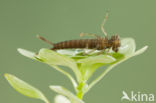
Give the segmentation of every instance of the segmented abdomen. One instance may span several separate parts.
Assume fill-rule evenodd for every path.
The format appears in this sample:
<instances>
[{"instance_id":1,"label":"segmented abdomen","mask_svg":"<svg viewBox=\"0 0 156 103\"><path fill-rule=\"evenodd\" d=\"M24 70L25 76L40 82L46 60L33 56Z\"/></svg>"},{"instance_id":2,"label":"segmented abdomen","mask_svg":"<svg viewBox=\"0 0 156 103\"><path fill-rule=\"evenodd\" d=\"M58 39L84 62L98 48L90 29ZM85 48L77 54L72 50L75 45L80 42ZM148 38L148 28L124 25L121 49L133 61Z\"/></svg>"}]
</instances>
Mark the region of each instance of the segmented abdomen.
<instances>
[{"instance_id":1,"label":"segmented abdomen","mask_svg":"<svg viewBox=\"0 0 156 103\"><path fill-rule=\"evenodd\" d=\"M108 46L108 39L106 38L103 38L99 39L84 39L76 40L72 40L61 42L54 44L54 48L53 46L52 50L63 49L71 49L74 48L72 49L79 48L84 48L95 49L102 50L108 48L109 44Z\"/></svg>"},{"instance_id":2,"label":"segmented abdomen","mask_svg":"<svg viewBox=\"0 0 156 103\"><path fill-rule=\"evenodd\" d=\"M87 48L88 47L90 49L96 48L97 44L98 44L98 40L96 39L82 39L78 40L72 40L61 42L54 44L54 48L53 46L52 50L62 49L66 49L79 48Z\"/></svg>"}]
</instances>

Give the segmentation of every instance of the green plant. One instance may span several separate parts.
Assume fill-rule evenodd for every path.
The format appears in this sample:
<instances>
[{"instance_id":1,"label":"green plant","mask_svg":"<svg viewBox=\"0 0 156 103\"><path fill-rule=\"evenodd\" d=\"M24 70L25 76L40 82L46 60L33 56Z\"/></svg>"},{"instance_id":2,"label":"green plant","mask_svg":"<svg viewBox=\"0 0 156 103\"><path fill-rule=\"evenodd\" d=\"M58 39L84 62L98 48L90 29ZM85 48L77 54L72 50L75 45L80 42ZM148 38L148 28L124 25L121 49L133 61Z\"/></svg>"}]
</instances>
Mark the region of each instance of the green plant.
<instances>
[{"instance_id":1,"label":"green plant","mask_svg":"<svg viewBox=\"0 0 156 103\"><path fill-rule=\"evenodd\" d=\"M45 63L49 65L53 68L57 70L69 78L71 81L75 90L76 94L71 93L70 91L61 86L57 86L53 85L49 86L51 90L52 90L58 93L59 95L55 97L54 102L57 103L84 103L83 99L82 101L84 95L96 84L113 68L119 64L132 57L138 55L142 53L146 50L148 46L146 46L139 50L135 51L136 47L134 39L130 38L122 38L121 41L121 46L118 53L111 51L108 53L100 54L99 56L98 52L100 51L96 51L87 55L83 55L84 50L78 50L80 49L72 50L62 50L54 51L47 49L41 49L38 54L22 49L18 49L19 53L34 60L36 60L40 62ZM42 100L46 103L50 103L47 99L43 94L42 92L14 76L10 74L5 74L5 76L8 81L11 85L15 89L22 94L33 98L37 98ZM91 83L87 83L90 78L99 67L102 67L100 66L105 66L104 72L100 74L95 80L91 81ZM72 70L74 73L76 78L72 77L68 72L64 71L65 70L59 67L61 66L65 66Z\"/></svg>"}]
</instances>

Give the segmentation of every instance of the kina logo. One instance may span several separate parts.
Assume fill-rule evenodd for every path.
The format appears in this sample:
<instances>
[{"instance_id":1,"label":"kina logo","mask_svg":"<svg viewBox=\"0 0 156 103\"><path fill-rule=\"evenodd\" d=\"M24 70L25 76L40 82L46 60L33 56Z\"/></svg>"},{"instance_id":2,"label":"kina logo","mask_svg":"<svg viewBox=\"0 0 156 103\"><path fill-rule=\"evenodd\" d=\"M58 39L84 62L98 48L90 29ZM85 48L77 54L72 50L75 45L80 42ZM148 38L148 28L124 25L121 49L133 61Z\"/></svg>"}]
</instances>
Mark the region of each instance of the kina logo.
<instances>
[{"instance_id":1,"label":"kina logo","mask_svg":"<svg viewBox=\"0 0 156 103\"><path fill-rule=\"evenodd\" d=\"M155 101L154 97L155 97L153 93L147 93L149 94L145 93L131 91L128 95L128 93L124 91L122 91L122 95L124 96L121 97L121 101L128 100L126 101L139 102L145 102L143 103L148 102L148 103L151 102Z\"/></svg>"}]
</instances>

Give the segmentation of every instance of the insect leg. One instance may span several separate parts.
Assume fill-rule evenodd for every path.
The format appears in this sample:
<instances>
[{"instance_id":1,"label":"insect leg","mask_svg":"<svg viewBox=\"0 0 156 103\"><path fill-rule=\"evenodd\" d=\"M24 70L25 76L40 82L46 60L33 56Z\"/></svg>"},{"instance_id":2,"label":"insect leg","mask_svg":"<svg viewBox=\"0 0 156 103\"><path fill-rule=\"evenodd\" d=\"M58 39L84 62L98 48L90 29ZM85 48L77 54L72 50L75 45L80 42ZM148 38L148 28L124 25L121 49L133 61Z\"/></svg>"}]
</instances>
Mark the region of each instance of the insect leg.
<instances>
[{"instance_id":1,"label":"insect leg","mask_svg":"<svg viewBox=\"0 0 156 103\"><path fill-rule=\"evenodd\" d=\"M107 56L110 50L110 48L107 49L104 49L97 54L99 55L105 53Z\"/></svg>"},{"instance_id":2,"label":"insect leg","mask_svg":"<svg viewBox=\"0 0 156 103\"><path fill-rule=\"evenodd\" d=\"M85 54L89 54L94 52L98 49L100 45L98 43L96 47L97 48L95 48Z\"/></svg>"},{"instance_id":3,"label":"insect leg","mask_svg":"<svg viewBox=\"0 0 156 103\"><path fill-rule=\"evenodd\" d=\"M92 36L97 38L101 38L101 37L95 34L87 33L80 33L80 37L82 37L87 35Z\"/></svg>"},{"instance_id":4,"label":"insect leg","mask_svg":"<svg viewBox=\"0 0 156 103\"><path fill-rule=\"evenodd\" d=\"M109 15L108 10L106 14L106 15L101 25L101 29L105 36L107 36L107 32L105 31L104 26L108 18L108 13Z\"/></svg>"},{"instance_id":5,"label":"insect leg","mask_svg":"<svg viewBox=\"0 0 156 103\"><path fill-rule=\"evenodd\" d=\"M98 55L102 54L106 52L105 48L104 50L101 50L98 54Z\"/></svg>"},{"instance_id":6,"label":"insect leg","mask_svg":"<svg viewBox=\"0 0 156 103\"><path fill-rule=\"evenodd\" d=\"M88 43L87 42L86 47L84 50L83 55L87 55L88 53L86 51L89 47Z\"/></svg>"},{"instance_id":7,"label":"insect leg","mask_svg":"<svg viewBox=\"0 0 156 103\"><path fill-rule=\"evenodd\" d=\"M38 38L43 41L53 46L54 46L54 44L43 37L38 35L37 34L37 38Z\"/></svg>"},{"instance_id":8,"label":"insect leg","mask_svg":"<svg viewBox=\"0 0 156 103\"><path fill-rule=\"evenodd\" d=\"M89 51L87 54L94 53L92 52L96 51L99 46L98 44L97 47Z\"/></svg>"}]
</instances>

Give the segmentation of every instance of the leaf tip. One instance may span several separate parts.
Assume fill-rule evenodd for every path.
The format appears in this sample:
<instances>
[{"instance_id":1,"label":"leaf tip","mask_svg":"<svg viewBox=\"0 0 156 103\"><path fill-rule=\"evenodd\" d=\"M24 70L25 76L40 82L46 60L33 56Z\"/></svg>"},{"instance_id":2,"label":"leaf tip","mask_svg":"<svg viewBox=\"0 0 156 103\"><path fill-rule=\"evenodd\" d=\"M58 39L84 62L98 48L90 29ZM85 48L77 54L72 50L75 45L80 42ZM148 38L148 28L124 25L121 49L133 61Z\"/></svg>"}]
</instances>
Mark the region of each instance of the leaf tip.
<instances>
[{"instance_id":1,"label":"leaf tip","mask_svg":"<svg viewBox=\"0 0 156 103\"><path fill-rule=\"evenodd\" d=\"M28 57L32 59L34 59L35 53L29 51L21 48L18 48L17 51L22 55Z\"/></svg>"},{"instance_id":2,"label":"leaf tip","mask_svg":"<svg viewBox=\"0 0 156 103\"><path fill-rule=\"evenodd\" d=\"M147 50L148 49L148 45L147 45L142 48L136 51L133 56L135 56L141 54Z\"/></svg>"},{"instance_id":3,"label":"leaf tip","mask_svg":"<svg viewBox=\"0 0 156 103\"><path fill-rule=\"evenodd\" d=\"M12 75L8 73L4 73L4 77L8 80L9 77L12 76Z\"/></svg>"},{"instance_id":4,"label":"leaf tip","mask_svg":"<svg viewBox=\"0 0 156 103\"><path fill-rule=\"evenodd\" d=\"M141 49L142 51L142 53L146 51L149 47L147 44L146 46L145 46Z\"/></svg>"},{"instance_id":5,"label":"leaf tip","mask_svg":"<svg viewBox=\"0 0 156 103\"><path fill-rule=\"evenodd\" d=\"M149 47L147 44L144 48L144 50L148 49Z\"/></svg>"},{"instance_id":6,"label":"leaf tip","mask_svg":"<svg viewBox=\"0 0 156 103\"><path fill-rule=\"evenodd\" d=\"M6 78L10 75L7 73L5 73L4 76Z\"/></svg>"},{"instance_id":7,"label":"leaf tip","mask_svg":"<svg viewBox=\"0 0 156 103\"><path fill-rule=\"evenodd\" d=\"M17 48L17 51L22 54L23 50L22 48Z\"/></svg>"}]
</instances>

